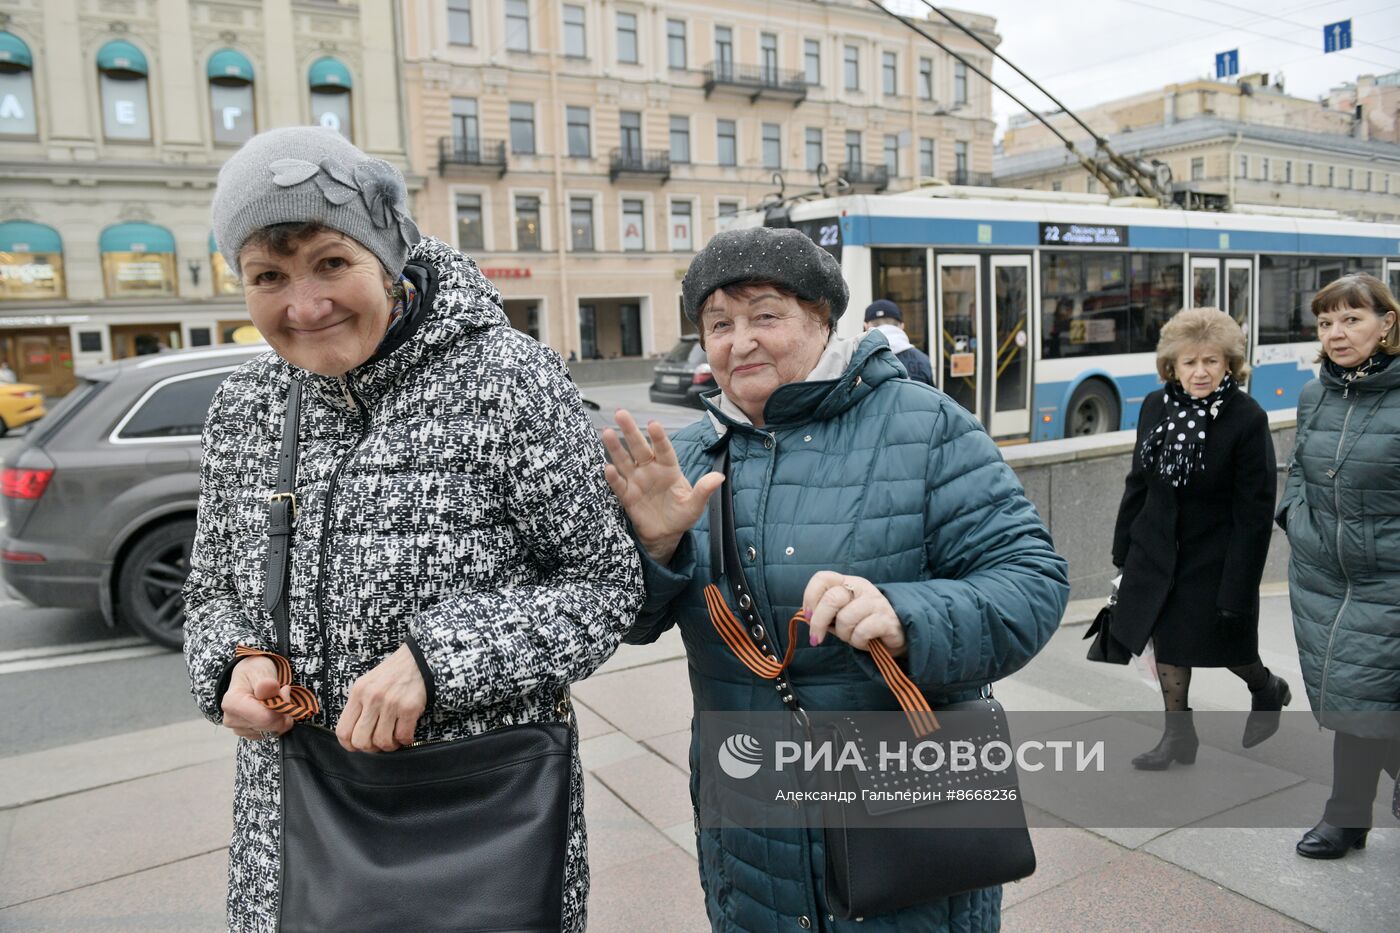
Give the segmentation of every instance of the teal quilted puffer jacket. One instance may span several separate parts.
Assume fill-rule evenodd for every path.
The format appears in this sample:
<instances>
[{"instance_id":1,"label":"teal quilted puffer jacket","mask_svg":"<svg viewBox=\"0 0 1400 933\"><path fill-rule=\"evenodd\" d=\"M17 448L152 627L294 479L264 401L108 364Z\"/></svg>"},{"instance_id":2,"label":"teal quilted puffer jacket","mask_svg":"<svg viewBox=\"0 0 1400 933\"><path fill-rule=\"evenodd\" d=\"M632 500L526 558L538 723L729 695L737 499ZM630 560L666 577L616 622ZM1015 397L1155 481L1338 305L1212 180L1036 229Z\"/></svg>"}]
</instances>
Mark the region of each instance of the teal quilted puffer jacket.
<instances>
[{"instance_id":1,"label":"teal quilted puffer jacket","mask_svg":"<svg viewBox=\"0 0 1400 933\"><path fill-rule=\"evenodd\" d=\"M1278 518L1287 531L1291 552L1289 568L1290 597L1301 668L1310 703L1322 725L1373 739L1396 735L1395 716L1345 716L1346 711L1400 713L1400 359L1383 369L1346 386L1324 366L1321 377L1305 386L1299 401L1297 438Z\"/></svg>"},{"instance_id":2,"label":"teal quilted puffer jacket","mask_svg":"<svg viewBox=\"0 0 1400 933\"><path fill-rule=\"evenodd\" d=\"M692 483L709 470L721 439L712 418L719 418L730 438L738 546L762 616L777 630L799 608L806 583L820 569L867 577L879 586L907 628L906 670L934 704L964 697L1022 667L1044 646L1059 624L1068 596L1067 568L1016 477L975 419L938 389L909 381L881 334L868 334L840 379L789 384L778 388L766 405L764 429L733 423L711 408L711 415L677 433L673 440L683 470ZM698 840L701 878L712 928L725 931L831 930L858 933L997 930L1000 923L1001 888L984 889L929 905L849 923L829 918L823 893L824 855L820 830L704 829ZM771 683L757 679L729 650L709 621L701 590L710 579L708 515L686 536L667 568L644 558L648 601L626 641L645 644L678 624L685 643L696 710L783 710ZM812 648L801 630L789 678L807 709L899 709L867 656L834 638ZM701 769L717 766L701 759L691 743L692 799ZM785 650L785 631L778 632L777 651Z\"/></svg>"}]
</instances>

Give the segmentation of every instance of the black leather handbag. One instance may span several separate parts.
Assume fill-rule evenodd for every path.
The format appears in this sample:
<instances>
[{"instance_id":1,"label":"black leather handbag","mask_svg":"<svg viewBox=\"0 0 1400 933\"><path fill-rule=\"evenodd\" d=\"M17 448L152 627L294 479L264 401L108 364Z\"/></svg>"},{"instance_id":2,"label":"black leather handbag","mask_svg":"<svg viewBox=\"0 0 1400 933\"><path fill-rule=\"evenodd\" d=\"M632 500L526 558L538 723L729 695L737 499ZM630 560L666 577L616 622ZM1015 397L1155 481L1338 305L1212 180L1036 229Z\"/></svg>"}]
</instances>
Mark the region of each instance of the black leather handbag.
<instances>
[{"instance_id":1,"label":"black leather handbag","mask_svg":"<svg viewBox=\"0 0 1400 933\"><path fill-rule=\"evenodd\" d=\"M989 813L987 802L943 799L933 802L886 805L865 803L859 793L850 803L828 803L824 812L825 895L829 912L845 920L874 916L1025 878L1034 872L1037 863L1026 821L1013 760L1003 771L963 773L959 789L974 786L1004 795ZM791 656L796 617L789 623L787 656L780 666L771 647L775 643L758 614L738 551L730 481L726 481L709 502L712 584L707 588L712 620L726 642L755 673L773 681L781 700L805 728L833 732L837 743L852 742L867 762L875 761L874 749L855 721L822 722L818 714L808 717L784 671ZM1004 712L986 687L982 698L930 709L915 687L872 645L872 657L904 708L910 724L931 723L940 741L961 739L1011 742ZM949 776L936 773L885 778L877 764L870 764L849 778L843 768L836 773L837 790L882 790L884 781L901 781L899 789L948 790ZM718 581L726 576L739 605L738 625L719 594ZM728 474L728 449L715 458L714 470Z\"/></svg>"},{"instance_id":2,"label":"black leather handbag","mask_svg":"<svg viewBox=\"0 0 1400 933\"><path fill-rule=\"evenodd\" d=\"M1128 663L1131 657L1130 650L1112 636L1112 626L1117 604L1116 593L1099 612L1083 636L1081 640L1093 639L1086 655L1088 661L1124 665Z\"/></svg>"},{"instance_id":3,"label":"black leather handbag","mask_svg":"<svg viewBox=\"0 0 1400 933\"><path fill-rule=\"evenodd\" d=\"M561 928L570 803L572 729L567 693L562 690L558 710L562 721L509 726L459 740L423 743L379 755L345 751L329 728L307 722L297 724L279 740L282 773L279 929L283 931L557 931ZM277 489L270 512L266 606L273 612L282 657L290 658L287 589L290 538L295 521L296 442L301 390L293 379L288 398Z\"/></svg>"}]
</instances>

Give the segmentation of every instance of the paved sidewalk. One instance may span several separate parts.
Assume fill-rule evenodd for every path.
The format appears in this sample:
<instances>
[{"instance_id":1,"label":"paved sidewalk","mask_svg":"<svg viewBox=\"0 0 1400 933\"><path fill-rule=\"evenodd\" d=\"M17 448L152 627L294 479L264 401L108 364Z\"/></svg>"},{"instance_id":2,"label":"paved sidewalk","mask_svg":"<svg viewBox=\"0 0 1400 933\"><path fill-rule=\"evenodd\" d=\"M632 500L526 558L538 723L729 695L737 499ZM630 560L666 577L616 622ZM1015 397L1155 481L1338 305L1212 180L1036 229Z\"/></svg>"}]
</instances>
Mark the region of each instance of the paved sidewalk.
<instances>
[{"instance_id":1,"label":"paved sidewalk","mask_svg":"<svg viewBox=\"0 0 1400 933\"><path fill-rule=\"evenodd\" d=\"M226 847L231 826L232 736L198 720L0 760L0 930L221 930ZM1065 827L1034 830L1040 867L1029 880L1005 888L1004 930L1015 931L1283 930L1394 931L1400 910L1400 829L1386 816L1365 850L1333 864L1296 858L1292 845L1319 814L1328 791L1325 774L1285 774L1277 793L1297 814L1298 829L1089 830ZM591 931L702 931L707 929L696 869L687 776L691 698L680 640L672 633L653 646L622 649L597 675L575 688L585 766L593 880ZM998 696L1010 710L1155 709L1158 701L1130 669L1084 663L1081 625L1097 606L1078 603L1049 647L1024 671L997 686ZM1265 604L1260 636L1265 661L1300 689L1286 601L1274 589ZM1241 688L1226 672L1202 671L1192 689L1197 709L1242 709Z\"/></svg>"}]
</instances>

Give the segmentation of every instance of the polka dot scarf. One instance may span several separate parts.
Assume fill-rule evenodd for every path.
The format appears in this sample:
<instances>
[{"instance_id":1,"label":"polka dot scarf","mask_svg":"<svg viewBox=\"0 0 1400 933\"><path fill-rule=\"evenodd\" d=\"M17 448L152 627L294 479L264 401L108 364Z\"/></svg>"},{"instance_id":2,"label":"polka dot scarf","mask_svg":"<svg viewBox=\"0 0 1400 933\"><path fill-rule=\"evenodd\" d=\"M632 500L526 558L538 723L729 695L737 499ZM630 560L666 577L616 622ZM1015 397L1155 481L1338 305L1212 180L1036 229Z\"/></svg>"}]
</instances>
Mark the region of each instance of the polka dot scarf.
<instances>
[{"instance_id":1,"label":"polka dot scarf","mask_svg":"<svg viewBox=\"0 0 1400 933\"><path fill-rule=\"evenodd\" d=\"M1239 386L1230 374L1226 373L1220 385L1207 397L1200 399L1192 397L1176 382L1168 383L1164 391L1165 411L1157 425L1143 441L1139 452L1144 468L1150 472L1155 471L1165 481L1177 488L1184 486L1192 476L1204 469L1203 456L1209 425Z\"/></svg>"}]
</instances>

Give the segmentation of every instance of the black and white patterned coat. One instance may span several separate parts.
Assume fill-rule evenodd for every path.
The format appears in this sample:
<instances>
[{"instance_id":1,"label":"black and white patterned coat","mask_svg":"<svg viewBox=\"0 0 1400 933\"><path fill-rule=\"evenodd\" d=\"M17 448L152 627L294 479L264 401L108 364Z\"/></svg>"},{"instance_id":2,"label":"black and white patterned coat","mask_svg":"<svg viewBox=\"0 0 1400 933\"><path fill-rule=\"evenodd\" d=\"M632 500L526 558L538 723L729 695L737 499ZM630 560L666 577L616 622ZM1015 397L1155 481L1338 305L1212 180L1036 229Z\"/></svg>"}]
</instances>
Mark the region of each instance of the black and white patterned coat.
<instances>
[{"instance_id":1,"label":"black and white patterned coat","mask_svg":"<svg viewBox=\"0 0 1400 933\"><path fill-rule=\"evenodd\" d=\"M557 355L509 326L497 293L471 260L430 237L414 248L408 262L428 272L427 307L408 341L339 379L308 374L269 352L236 369L216 393L205 429L198 527L187 588L186 652L193 692L204 715L219 723L222 680L238 644L276 650L273 620L263 607L269 495L274 491L288 379L304 383L290 589L291 658L296 680L313 690L324 706L320 721L336 723L352 683L412 637L432 671L436 701L419 722L417 739L455 738L510 724L556 719L556 686L585 678L613 653L642 599L637 553L604 478L602 449ZM280 778L276 742L239 740L227 918L234 931L274 929L277 917ZM572 817L565 885L566 929L583 929L588 885L581 771L575 750Z\"/></svg>"}]
</instances>

